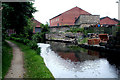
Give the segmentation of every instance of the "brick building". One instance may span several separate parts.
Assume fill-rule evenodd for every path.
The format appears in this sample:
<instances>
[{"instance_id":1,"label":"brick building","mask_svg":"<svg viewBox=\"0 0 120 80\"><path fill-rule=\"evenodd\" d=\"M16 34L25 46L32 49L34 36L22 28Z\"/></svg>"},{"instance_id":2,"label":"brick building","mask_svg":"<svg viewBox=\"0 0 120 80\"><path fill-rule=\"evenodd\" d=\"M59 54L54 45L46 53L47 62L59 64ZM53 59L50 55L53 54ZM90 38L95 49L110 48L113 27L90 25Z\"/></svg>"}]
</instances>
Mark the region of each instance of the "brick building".
<instances>
[{"instance_id":1,"label":"brick building","mask_svg":"<svg viewBox=\"0 0 120 80\"><path fill-rule=\"evenodd\" d=\"M38 21L33 18L32 17L33 25L33 33L40 32L41 32L41 29L40 24L42 24L42 23Z\"/></svg>"},{"instance_id":2,"label":"brick building","mask_svg":"<svg viewBox=\"0 0 120 80\"><path fill-rule=\"evenodd\" d=\"M119 21L120 20L114 19L116 18L112 19L111 18L107 16L100 19L100 24L103 25L117 25Z\"/></svg>"},{"instance_id":3,"label":"brick building","mask_svg":"<svg viewBox=\"0 0 120 80\"><path fill-rule=\"evenodd\" d=\"M41 29L40 24L42 24L42 23L38 21L33 18L32 19L31 21L33 22L33 26L32 24L33 28L33 33L40 32L41 32ZM13 29L7 29L6 32L8 35L9 36L12 34L16 34L16 31Z\"/></svg>"},{"instance_id":4,"label":"brick building","mask_svg":"<svg viewBox=\"0 0 120 80\"><path fill-rule=\"evenodd\" d=\"M92 15L90 13L85 11L82 9L78 7L75 7L67 11L56 16L51 19L50 20L50 26L56 26L69 25L74 25L75 20L81 15Z\"/></svg>"}]
</instances>

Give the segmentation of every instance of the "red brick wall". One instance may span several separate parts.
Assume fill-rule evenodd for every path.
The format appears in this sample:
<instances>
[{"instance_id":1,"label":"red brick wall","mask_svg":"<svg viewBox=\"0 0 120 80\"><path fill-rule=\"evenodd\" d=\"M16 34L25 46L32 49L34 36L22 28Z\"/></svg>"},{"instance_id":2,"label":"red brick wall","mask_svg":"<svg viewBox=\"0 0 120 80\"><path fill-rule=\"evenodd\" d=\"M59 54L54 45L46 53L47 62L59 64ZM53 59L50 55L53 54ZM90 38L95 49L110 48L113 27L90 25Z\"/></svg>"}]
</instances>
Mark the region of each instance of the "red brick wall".
<instances>
[{"instance_id":1,"label":"red brick wall","mask_svg":"<svg viewBox=\"0 0 120 80\"><path fill-rule=\"evenodd\" d=\"M57 26L58 22L60 26L63 25L74 25L75 19L77 19L80 15L85 14L91 14L77 7L75 7L67 11L56 17L52 19L50 19L50 26ZM60 18L59 19L59 20L56 19ZM52 20L52 24L51 22Z\"/></svg>"},{"instance_id":2,"label":"red brick wall","mask_svg":"<svg viewBox=\"0 0 120 80\"><path fill-rule=\"evenodd\" d=\"M33 22L33 33L35 33L35 27L40 27L40 23L41 25L42 23L38 21L33 18L32 20Z\"/></svg>"}]
</instances>

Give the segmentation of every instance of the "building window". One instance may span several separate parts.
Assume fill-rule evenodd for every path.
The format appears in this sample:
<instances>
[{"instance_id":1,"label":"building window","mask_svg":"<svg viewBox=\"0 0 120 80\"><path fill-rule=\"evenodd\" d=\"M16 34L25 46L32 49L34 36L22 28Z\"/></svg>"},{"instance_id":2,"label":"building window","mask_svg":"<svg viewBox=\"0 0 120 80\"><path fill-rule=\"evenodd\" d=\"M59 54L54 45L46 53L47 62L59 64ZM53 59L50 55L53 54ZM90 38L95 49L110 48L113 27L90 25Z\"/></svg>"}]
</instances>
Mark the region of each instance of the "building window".
<instances>
[{"instance_id":1,"label":"building window","mask_svg":"<svg viewBox=\"0 0 120 80\"><path fill-rule=\"evenodd\" d=\"M57 26L59 26L59 23L57 23Z\"/></svg>"},{"instance_id":2,"label":"building window","mask_svg":"<svg viewBox=\"0 0 120 80\"><path fill-rule=\"evenodd\" d=\"M41 32L41 28L39 27L35 27L35 32Z\"/></svg>"}]
</instances>

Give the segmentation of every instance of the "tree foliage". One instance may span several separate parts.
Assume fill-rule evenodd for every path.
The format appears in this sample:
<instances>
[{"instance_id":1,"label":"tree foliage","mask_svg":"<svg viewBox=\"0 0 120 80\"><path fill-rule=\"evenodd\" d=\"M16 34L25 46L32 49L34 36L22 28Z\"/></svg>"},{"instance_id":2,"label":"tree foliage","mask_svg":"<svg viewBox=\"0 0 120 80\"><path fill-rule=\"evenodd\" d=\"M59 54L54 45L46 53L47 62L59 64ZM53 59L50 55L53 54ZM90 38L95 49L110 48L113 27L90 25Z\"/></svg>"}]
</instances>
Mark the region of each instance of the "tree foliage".
<instances>
[{"instance_id":1,"label":"tree foliage","mask_svg":"<svg viewBox=\"0 0 120 80\"><path fill-rule=\"evenodd\" d=\"M32 39L33 31L33 24L34 24L30 18L28 21L28 25L24 27L24 37L31 40Z\"/></svg>"},{"instance_id":2,"label":"tree foliage","mask_svg":"<svg viewBox=\"0 0 120 80\"><path fill-rule=\"evenodd\" d=\"M45 39L45 34L49 32L48 23L47 24L43 25L45 24L40 24L41 30L40 34L39 32L38 32L32 36L32 41L35 41L37 43L41 43L39 42L45 43L46 37Z\"/></svg>"},{"instance_id":3,"label":"tree foliage","mask_svg":"<svg viewBox=\"0 0 120 80\"><path fill-rule=\"evenodd\" d=\"M11 2L9 3L4 3L2 4L3 8L2 15L3 15L2 19L3 25L2 23L3 29L3 34L6 30L7 29L15 29L16 33L18 34L23 33L24 27L27 26L28 26L28 20L33 17L32 14L32 13L36 12L36 10L33 6L33 3L29 2Z\"/></svg>"},{"instance_id":4,"label":"tree foliage","mask_svg":"<svg viewBox=\"0 0 120 80\"><path fill-rule=\"evenodd\" d=\"M41 38L42 36L41 42L45 43L46 37L45 38L46 33L48 33L49 32L48 23L44 24L46 25L42 24L40 25L41 29Z\"/></svg>"}]
</instances>

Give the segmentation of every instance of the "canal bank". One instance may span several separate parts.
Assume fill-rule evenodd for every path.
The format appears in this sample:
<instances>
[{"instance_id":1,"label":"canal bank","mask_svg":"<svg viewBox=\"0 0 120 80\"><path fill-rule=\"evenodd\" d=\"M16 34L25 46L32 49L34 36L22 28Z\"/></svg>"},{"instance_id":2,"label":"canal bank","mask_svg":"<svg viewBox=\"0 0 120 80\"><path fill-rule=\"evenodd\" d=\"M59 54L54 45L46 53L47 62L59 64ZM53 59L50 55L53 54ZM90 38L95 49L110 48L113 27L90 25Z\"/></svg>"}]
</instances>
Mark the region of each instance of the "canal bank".
<instances>
[{"instance_id":1,"label":"canal bank","mask_svg":"<svg viewBox=\"0 0 120 80\"><path fill-rule=\"evenodd\" d=\"M111 48L113 49L109 48L104 47L106 46L93 45L83 44L76 44L79 46L83 48L90 49L92 50L104 52L111 53L119 54L120 53L120 49Z\"/></svg>"},{"instance_id":2,"label":"canal bank","mask_svg":"<svg viewBox=\"0 0 120 80\"><path fill-rule=\"evenodd\" d=\"M98 51L110 53L115 53L119 54L120 53L120 49L114 48L106 48L105 46L95 45L88 45L87 43L83 44L79 44L79 43L73 40L72 41L70 40L56 40L52 39L54 40L48 40L48 39L45 41L51 41L58 42L69 43L77 45L80 47L87 49Z\"/></svg>"},{"instance_id":3,"label":"canal bank","mask_svg":"<svg viewBox=\"0 0 120 80\"><path fill-rule=\"evenodd\" d=\"M118 73L118 68L116 66L118 61L115 60L113 55L108 55L105 53L98 52L82 48L80 48L80 47L76 49L75 45L68 43L57 42L51 41L47 41L46 44L39 44L39 47L41 47L41 55L44 59L46 65L49 69L55 78L117 78L119 74Z\"/></svg>"}]
</instances>

